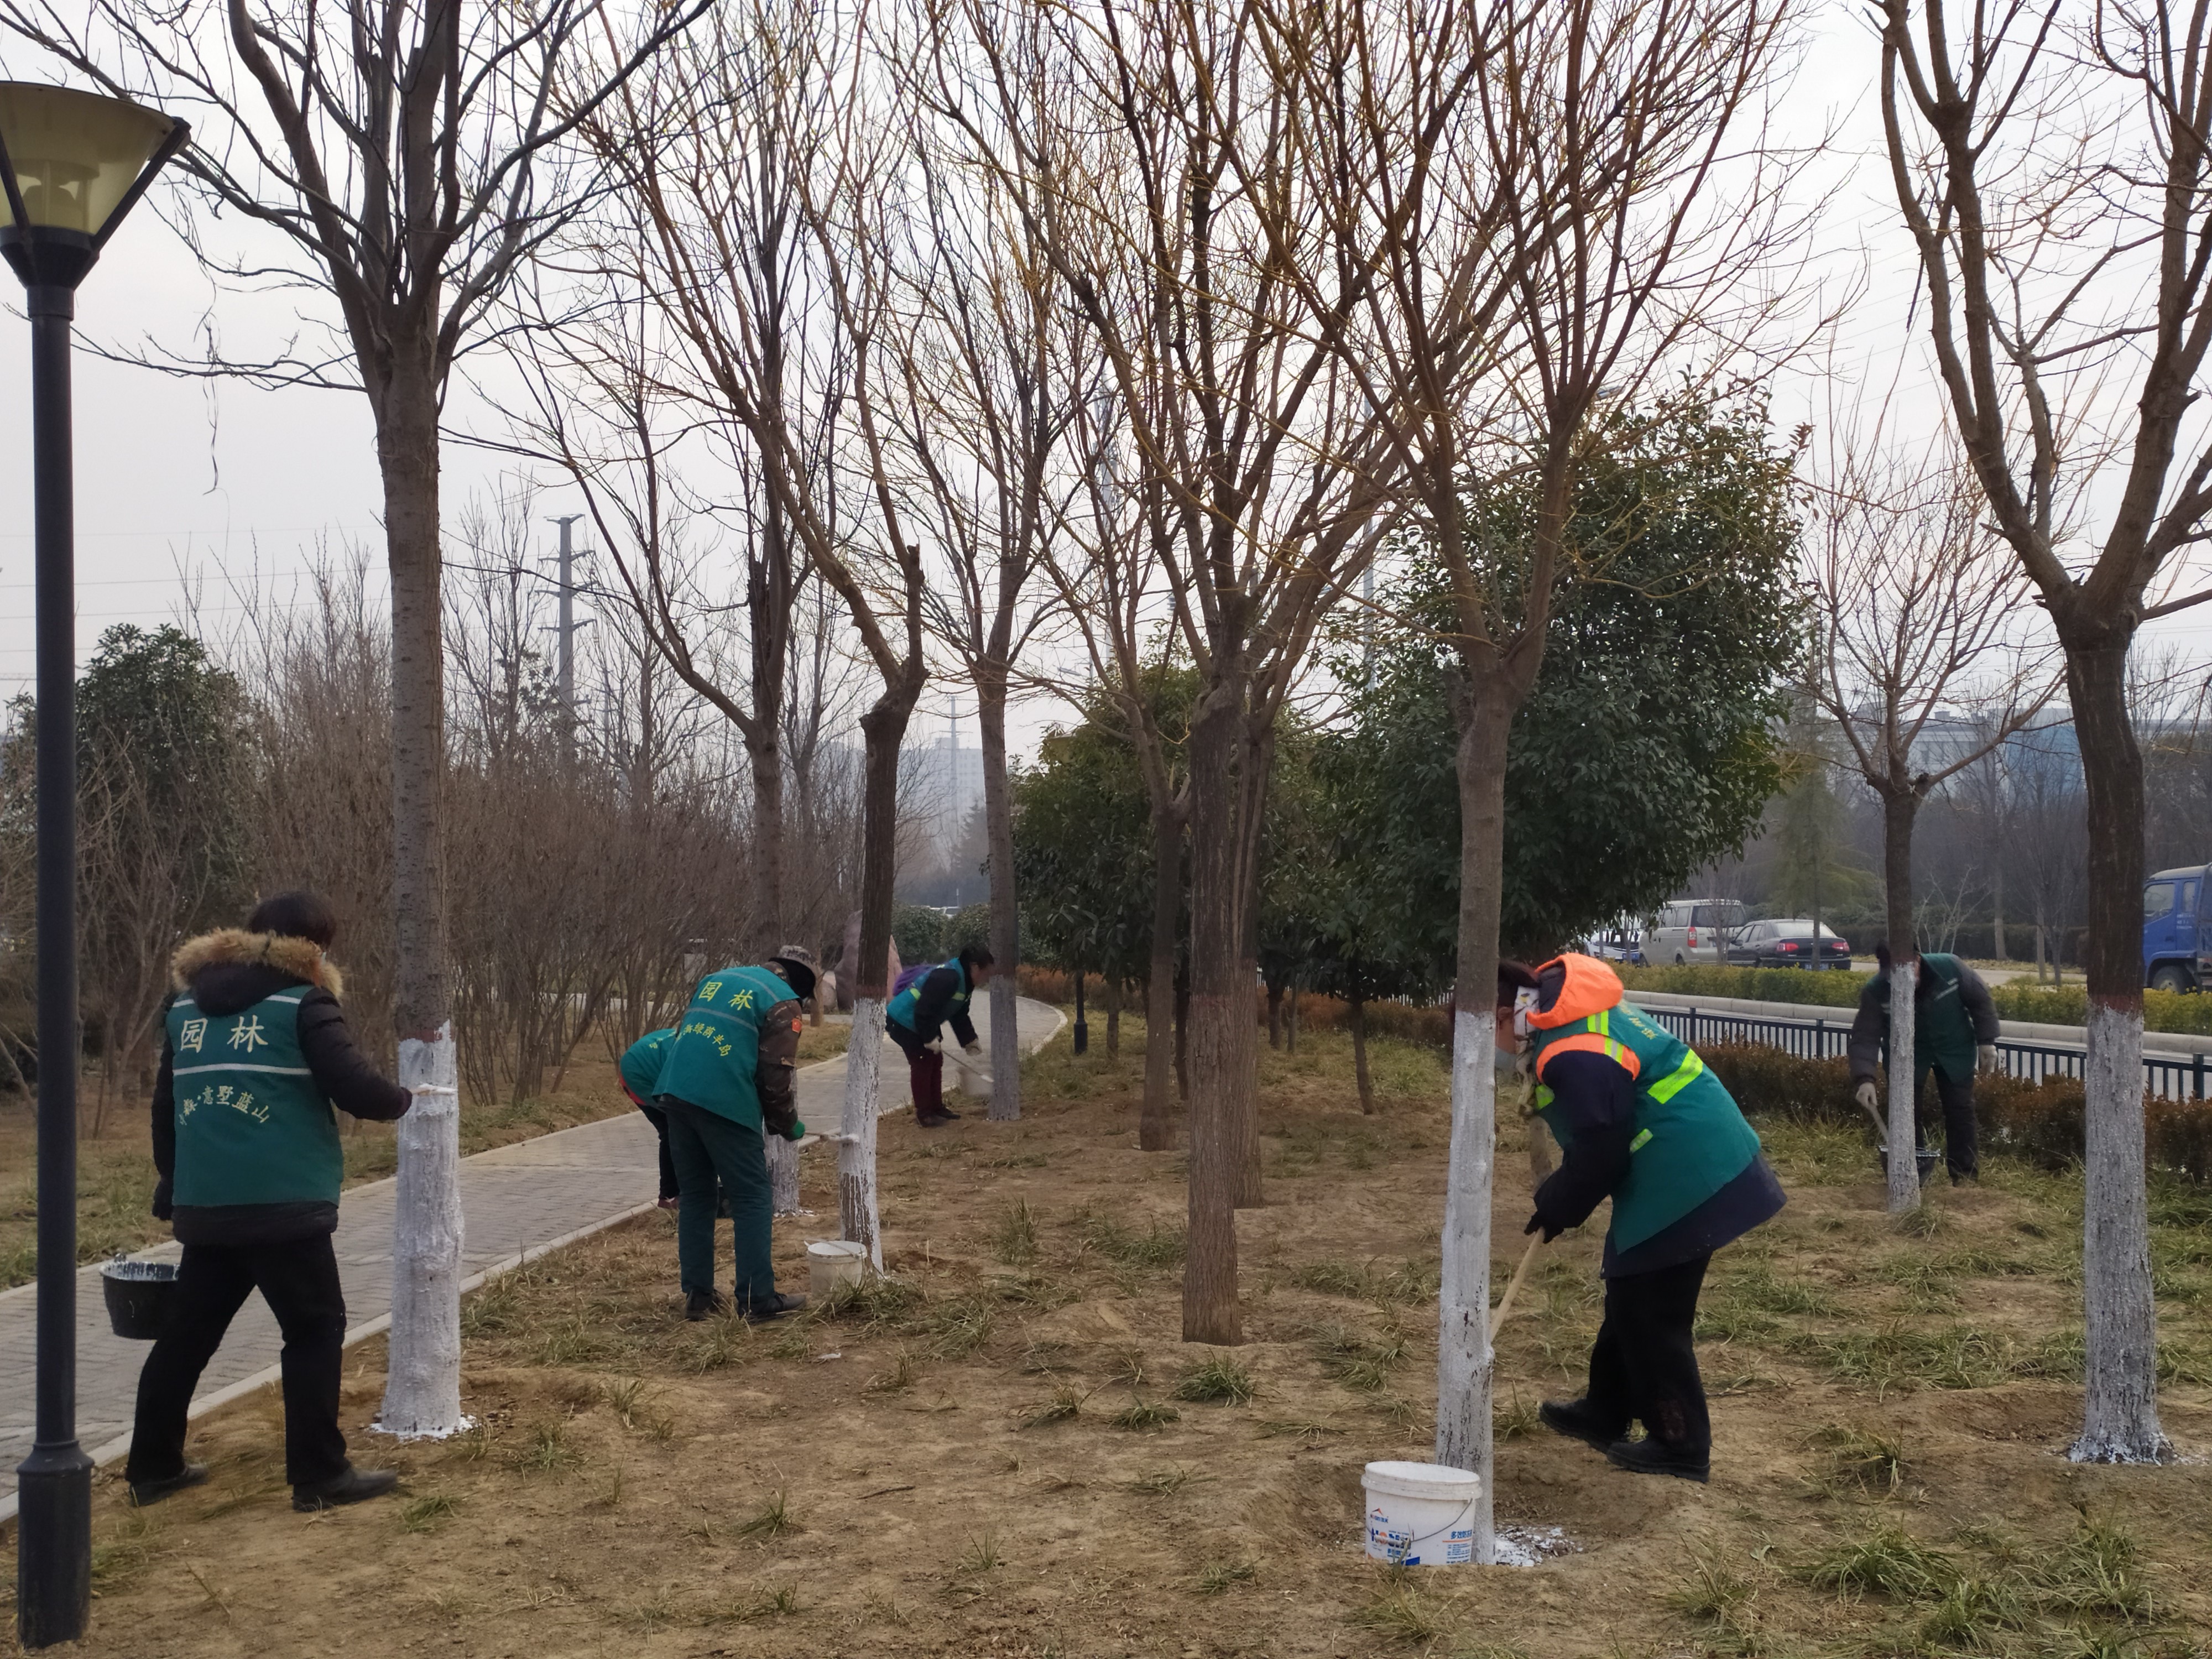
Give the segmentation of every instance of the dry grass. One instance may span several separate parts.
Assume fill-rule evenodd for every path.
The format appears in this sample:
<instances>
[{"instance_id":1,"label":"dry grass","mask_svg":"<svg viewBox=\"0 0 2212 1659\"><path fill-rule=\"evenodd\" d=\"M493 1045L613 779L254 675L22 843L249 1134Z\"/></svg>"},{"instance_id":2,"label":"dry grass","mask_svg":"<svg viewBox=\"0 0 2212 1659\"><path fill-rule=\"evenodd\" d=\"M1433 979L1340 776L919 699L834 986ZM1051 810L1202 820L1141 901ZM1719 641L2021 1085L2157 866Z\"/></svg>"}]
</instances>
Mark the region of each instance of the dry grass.
<instances>
[{"instance_id":1,"label":"dry grass","mask_svg":"<svg viewBox=\"0 0 2212 1659\"><path fill-rule=\"evenodd\" d=\"M1431 1455L1436 1245L1447 1129L1443 1068L1429 1053L1377 1043L1395 1082L1375 1119L1347 1108L1348 1043L1308 1032L1296 1056L1262 1052L1267 1206L1238 1215L1247 1341L1233 1350L1182 1345L1177 1295L1184 1203L1176 1159L1134 1149L1142 1025L1132 1018L1121 1063L1053 1048L1031 1065L1020 1124L885 1125L881 1175L889 1273L777 1328L682 1321L667 1217L649 1215L491 1286L467 1306L466 1398L484 1426L447 1444L394 1446L362 1433L381 1394L380 1342L349 1355L344 1414L359 1458L407 1474L402 1499L307 1521L287 1506L273 1393L234 1404L195 1428L210 1486L134 1513L106 1476L95 1500L100 1584L88 1653L118 1659L223 1659L258 1650L404 1659L434 1651L510 1659L890 1653L997 1659L1436 1655L1437 1659L1593 1659L1683 1654L2203 1657L2212 1615L2212 1464L2136 1470L2071 1466L2059 1455L2077 1414L2078 1188L1996 1163L1980 1190L1940 1194L1932 1240L1889 1231L1869 1159L1831 1130L1780 1127L1768 1136L1792 1201L1781 1218L1714 1263L1702 1357L1717 1395L1714 1485L1630 1478L1531 1421L1535 1401L1577 1391L1598 1313L1595 1237L1562 1239L1499 1339L1499 1514L1563 1529L1583 1547L1533 1571L1389 1573L1358 1551L1362 1462ZM2171 1364L2165 1420L2189 1449L2212 1450L2212 1393L2187 1357L2209 1349L2198 1208L2164 1194L2154 1243ZM814 1221L778 1234L777 1271L793 1279L836 1211L824 1168L807 1166ZM1495 1253L1515 1260L1522 1194L1506 1188Z\"/></svg>"}]
</instances>

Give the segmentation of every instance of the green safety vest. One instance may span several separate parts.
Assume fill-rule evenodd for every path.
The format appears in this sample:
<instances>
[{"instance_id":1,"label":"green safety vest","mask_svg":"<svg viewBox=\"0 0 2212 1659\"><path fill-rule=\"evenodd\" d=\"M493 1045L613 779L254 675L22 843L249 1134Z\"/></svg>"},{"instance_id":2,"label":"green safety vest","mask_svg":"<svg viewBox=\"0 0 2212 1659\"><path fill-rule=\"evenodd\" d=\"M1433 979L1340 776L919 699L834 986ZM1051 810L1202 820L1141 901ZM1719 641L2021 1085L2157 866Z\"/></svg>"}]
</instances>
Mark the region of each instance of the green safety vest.
<instances>
[{"instance_id":1,"label":"green safety vest","mask_svg":"<svg viewBox=\"0 0 2212 1659\"><path fill-rule=\"evenodd\" d=\"M173 1000L165 1018L171 1054L175 1133L173 1203L190 1207L339 1200L343 1171L343 1149L333 1109L313 1077L297 1039L298 1009L312 987L289 987L233 1015L209 1016L185 994Z\"/></svg>"},{"instance_id":2,"label":"green safety vest","mask_svg":"<svg viewBox=\"0 0 2212 1659\"><path fill-rule=\"evenodd\" d=\"M625 1088L636 1099L649 1102L653 1098L665 1059L665 1045L676 1029L672 1027L647 1033L624 1050L617 1066Z\"/></svg>"},{"instance_id":3,"label":"green safety vest","mask_svg":"<svg viewBox=\"0 0 2212 1659\"><path fill-rule=\"evenodd\" d=\"M923 974L893 998L886 1006L885 1018L918 1033L917 1012L921 994L931 974ZM971 990L964 964L957 957L936 967L953 969L959 982L947 1006L946 1017L950 1018L965 1015L969 1006Z\"/></svg>"},{"instance_id":4,"label":"green safety vest","mask_svg":"<svg viewBox=\"0 0 2212 1659\"><path fill-rule=\"evenodd\" d=\"M665 1048L661 1067L653 1086L655 1095L672 1097L756 1129L762 1124L757 1070L762 1027L770 1009L797 999L785 980L764 967L737 965L704 977Z\"/></svg>"},{"instance_id":5,"label":"green safety vest","mask_svg":"<svg viewBox=\"0 0 2212 1659\"><path fill-rule=\"evenodd\" d=\"M1976 1071L1977 1047L1972 1024L1963 1003L1960 963L1954 955L1927 952L1919 957L1923 972L1933 981L1934 989L1926 998L1915 1000L1914 1055L1916 1072L1935 1067L1953 1082L1971 1079ZM1890 1024L1889 977L1884 973L1876 978L1883 988L1881 998L1884 1063L1888 1064Z\"/></svg>"},{"instance_id":6,"label":"green safety vest","mask_svg":"<svg viewBox=\"0 0 2212 1659\"><path fill-rule=\"evenodd\" d=\"M1613 1194L1612 1243L1617 1251L1632 1249L1690 1213L1749 1167L1759 1154L1760 1141L1727 1091L1692 1049L1638 1009L1624 1003L1578 1021L1534 1034L1539 1077L1545 1051L1569 1036L1595 1036L1597 1050L1617 1060L1630 1054L1636 1060L1636 1114L1627 1173ZM1571 1145L1571 1132L1547 1114L1543 1118L1565 1152ZM1540 1083L1535 1097L1538 1114L1547 1114L1554 1095Z\"/></svg>"}]
</instances>

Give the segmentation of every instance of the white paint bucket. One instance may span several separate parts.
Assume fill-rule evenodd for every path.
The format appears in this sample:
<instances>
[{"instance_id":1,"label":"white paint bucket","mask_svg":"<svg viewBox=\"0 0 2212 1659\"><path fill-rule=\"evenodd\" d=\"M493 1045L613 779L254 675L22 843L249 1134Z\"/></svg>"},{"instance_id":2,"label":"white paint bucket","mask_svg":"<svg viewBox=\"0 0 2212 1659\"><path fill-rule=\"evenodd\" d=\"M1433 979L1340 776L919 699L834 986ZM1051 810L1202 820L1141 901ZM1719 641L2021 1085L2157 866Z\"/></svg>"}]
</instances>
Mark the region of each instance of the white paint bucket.
<instances>
[{"instance_id":1,"label":"white paint bucket","mask_svg":"<svg viewBox=\"0 0 2212 1659\"><path fill-rule=\"evenodd\" d=\"M866 1264L866 1246L857 1242L835 1240L811 1242L807 1247L811 1295L817 1302L829 1297L837 1287L860 1283Z\"/></svg>"},{"instance_id":2,"label":"white paint bucket","mask_svg":"<svg viewBox=\"0 0 2212 1659\"><path fill-rule=\"evenodd\" d=\"M1480 1489L1479 1474L1444 1465L1386 1460L1366 1464L1362 1480L1365 1502L1365 1550L1369 1557L1396 1566L1438 1566L1465 1564L1472 1561L1474 1510Z\"/></svg>"}]
</instances>

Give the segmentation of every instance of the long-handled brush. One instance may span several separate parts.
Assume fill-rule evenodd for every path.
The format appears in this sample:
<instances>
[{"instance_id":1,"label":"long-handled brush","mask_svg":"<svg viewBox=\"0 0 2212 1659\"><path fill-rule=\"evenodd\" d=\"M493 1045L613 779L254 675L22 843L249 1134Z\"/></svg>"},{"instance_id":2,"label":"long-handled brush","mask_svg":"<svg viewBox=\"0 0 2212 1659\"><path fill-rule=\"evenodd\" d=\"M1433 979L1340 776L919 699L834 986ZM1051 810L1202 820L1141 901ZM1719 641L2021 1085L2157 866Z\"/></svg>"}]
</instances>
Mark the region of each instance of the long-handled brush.
<instances>
[{"instance_id":1,"label":"long-handled brush","mask_svg":"<svg viewBox=\"0 0 2212 1659\"><path fill-rule=\"evenodd\" d=\"M1492 1311L1488 1335L1493 1342L1511 1308L1516 1294L1535 1256L1545 1242L1540 1233L1531 1240L1497 1307Z\"/></svg>"}]
</instances>

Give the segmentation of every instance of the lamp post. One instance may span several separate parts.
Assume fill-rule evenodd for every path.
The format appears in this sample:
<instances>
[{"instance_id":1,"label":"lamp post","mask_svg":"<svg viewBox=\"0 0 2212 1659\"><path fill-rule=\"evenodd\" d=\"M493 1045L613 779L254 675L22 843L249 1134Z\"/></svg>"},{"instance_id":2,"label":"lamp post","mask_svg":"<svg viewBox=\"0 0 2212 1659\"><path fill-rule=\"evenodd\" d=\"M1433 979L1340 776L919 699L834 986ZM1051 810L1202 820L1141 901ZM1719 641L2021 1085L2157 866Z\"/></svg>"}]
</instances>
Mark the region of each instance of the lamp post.
<instances>
[{"instance_id":1,"label":"lamp post","mask_svg":"<svg viewBox=\"0 0 2212 1659\"><path fill-rule=\"evenodd\" d=\"M25 284L31 328L33 428L36 683L37 1012L37 1337L34 1448L18 1469L18 1624L22 1647L37 1650L81 1637L89 1617L91 1465L76 1431L76 1000L73 515L70 351L75 290L156 172L189 138L185 124L124 100L55 87L0 81L0 172L9 217L0 227L0 253Z\"/></svg>"}]
</instances>

